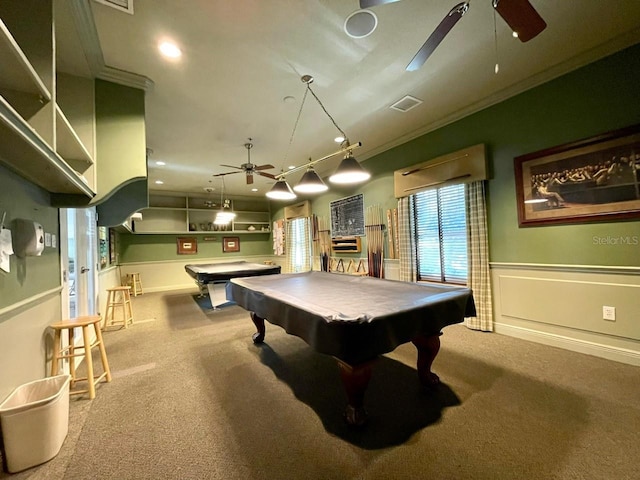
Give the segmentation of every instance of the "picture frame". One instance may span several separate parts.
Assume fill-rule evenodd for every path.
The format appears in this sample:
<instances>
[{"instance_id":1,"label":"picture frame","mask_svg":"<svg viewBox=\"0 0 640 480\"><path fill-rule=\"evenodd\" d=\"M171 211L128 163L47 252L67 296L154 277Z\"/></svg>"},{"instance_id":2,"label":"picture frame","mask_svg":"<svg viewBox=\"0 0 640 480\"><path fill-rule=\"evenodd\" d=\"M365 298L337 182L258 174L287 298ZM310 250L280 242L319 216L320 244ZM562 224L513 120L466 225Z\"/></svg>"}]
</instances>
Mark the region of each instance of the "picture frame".
<instances>
[{"instance_id":1,"label":"picture frame","mask_svg":"<svg viewBox=\"0 0 640 480\"><path fill-rule=\"evenodd\" d=\"M516 157L514 161L514 173L519 227L626 220L640 217L640 125L635 125L589 138Z\"/></svg>"},{"instance_id":2,"label":"picture frame","mask_svg":"<svg viewBox=\"0 0 640 480\"><path fill-rule=\"evenodd\" d=\"M107 227L99 226L98 229L98 253L100 268L102 269L107 267L109 260L109 240L107 231ZM46 237L45 242L46 244Z\"/></svg>"},{"instance_id":3,"label":"picture frame","mask_svg":"<svg viewBox=\"0 0 640 480\"><path fill-rule=\"evenodd\" d=\"M197 237L177 237L177 252L179 255L192 254L197 254Z\"/></svg>"},{"instance_id":4,"label":"picture frame","mask_svg":"<svg viewBox=\"0 0 640 480\"><path fill-rule=\"evenodd\" d=\"M223 253L238 252L240 251L240 244L239 237L223 237Z\"/></svg>"},{"instance_id":5,"label":"picture frame","mask_svg":"<svg viewBox=\"0 0 640 480\"><path fill-rule=\"evenodd\" d=\"M111 228L109 230L109 264L111 265L115 265L117 261L116 254L116 237L115 230Z\"/></svg>"}]
</instances>

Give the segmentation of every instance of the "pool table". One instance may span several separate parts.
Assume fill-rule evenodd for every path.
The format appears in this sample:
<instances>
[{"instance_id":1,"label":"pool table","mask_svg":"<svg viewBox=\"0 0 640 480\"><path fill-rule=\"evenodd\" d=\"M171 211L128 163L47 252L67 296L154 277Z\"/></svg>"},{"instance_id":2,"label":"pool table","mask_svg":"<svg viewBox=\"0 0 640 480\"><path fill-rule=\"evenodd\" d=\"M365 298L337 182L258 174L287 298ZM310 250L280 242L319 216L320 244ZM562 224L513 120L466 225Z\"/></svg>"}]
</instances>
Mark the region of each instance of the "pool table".
<instances>
[{"instance_id":1,"label":"pool table","mask_svg":"<svg viewBox=\"0 0 640 480\"><path fill-rule=\"evenodd\" d=\"M207 291L210 297L211 303L214 309L230 302L226 299L225 286L231 278L265 275L275 274L279 274L281 270L280 266L255 263L243 261L234 261L232 262L227 262L204 264L189 264L185 265L185 270L196 282L203 296Z\"/></svg>"},{"instance_id":2,"label":"pool table","mask_svg":"<svg viewBox=\"0 0 640 480\"><path fill-rule=\"evenodd\" d=\"M272 275L249 278L232 278L227 288L227 296L249 312L257 330L252 340L259 345L265 338L265 320L282 327L290 334L300 337L316 351L336 357L347 398L345 420L354 426L365 423L364 395L371 376L373 362L382 354L393 351L399 345L412 341L418 350L417 368L419 380L426 386L432 387L438 384L439 378L430 368L440 348L440 335L444 327L461 322L467 317L475 315L475 306L471 289L432 283L411 283L359 276L353 276L314 271L305 273Z\"/></svg>"}]
</instances>

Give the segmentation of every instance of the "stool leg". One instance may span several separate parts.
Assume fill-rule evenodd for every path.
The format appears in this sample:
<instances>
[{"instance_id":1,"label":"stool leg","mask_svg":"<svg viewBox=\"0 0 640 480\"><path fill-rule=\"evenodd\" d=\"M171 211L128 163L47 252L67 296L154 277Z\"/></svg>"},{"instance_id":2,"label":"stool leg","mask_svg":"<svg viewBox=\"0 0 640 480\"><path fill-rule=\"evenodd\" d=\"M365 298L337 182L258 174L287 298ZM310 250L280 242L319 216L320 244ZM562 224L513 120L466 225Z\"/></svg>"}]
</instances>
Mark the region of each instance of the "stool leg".
<instances>
[{"instance_id":1,"label":"stool leg","mask_svg":"<svg viewBox=\"0 0 640 480\"><path fill-rule=\"evenodd\" d=\"M125 292L126 304L126 309L125 309L127 314L126 317L126 322L129 323L129 321L132 325L134 323L133 316L131 300L129 292Z\"/></svg>"},{"instance_id":2,"label":"stool leg","mask_svg":"<svg viewBox=\"0 0 640 480\"><path fill-rule=\"evenodd\" d=\"M94 326L96 333L97 339L99 344L99 348L104 371L106 372L106 381L110 383L112 378L111 376L110 369L107 357L106 350L103 339L100 329Z\"/></svg>"},{"instance_id":3,"label":"stool leg","mask_svg":"<svg viewBox=\"0 0 640 480\"><path fill-rule=\"evenodd\" d=\"M58 374L59 363L58 362L61 349L62 348L61 343L61 329L55 329L54 334L54 354L52 359L51 368L51 376L54 376Z\"/></svg>"},{"instance_id":4,"label":"stool leg","mask_svg":"<svg viewBox=\"0 0 640 480\"><path fill-rule=\"evenodd\" d=\"M68 331L69 349L68 347L69 361L69 367L71 376L71 380L70 385L71 387L75 386L76 380L76 373L74 352L75 346L75 338L74 336L75 328L69 328Z\"/></svg>"},{"instance_id":5,"label":"stool leg","mask_svg":"<svg viewBox=\"0 0 640 480\"><path fill-rule=\"evenodd\" d=\"M121 293L121 300L124 328L127 330L129 321L128 322L127 311L126 298L127 296L125 291L124 291L122 292Z\"/></svg>"},{"instance_id":6,"label":"stool leg","mask_svg":"<svg viewBox=\"0 0 640 480\"><path fill-rule=\"evenodd\" d=\"M91 345L89 332L88 325L82 326L84 345L85 358L87 369L87 377L89 396L90 400L95 398L95 391L94 378L92 357L91 350Z\"/></svg>"}]
</instances>

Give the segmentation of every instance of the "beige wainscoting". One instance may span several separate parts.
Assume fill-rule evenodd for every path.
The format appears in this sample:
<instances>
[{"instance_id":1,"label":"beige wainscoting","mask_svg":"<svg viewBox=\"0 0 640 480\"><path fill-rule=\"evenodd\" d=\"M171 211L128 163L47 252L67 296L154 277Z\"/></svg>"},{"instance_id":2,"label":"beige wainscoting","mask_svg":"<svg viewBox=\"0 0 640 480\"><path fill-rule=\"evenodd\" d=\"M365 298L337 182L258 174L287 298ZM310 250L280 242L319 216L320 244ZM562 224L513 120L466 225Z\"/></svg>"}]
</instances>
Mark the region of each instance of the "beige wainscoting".
<instances>
[{"instance_id":1,"label":"beige wainscoting","mask_svg":"<svg viewBox=\"0 0 640 480\"><path fill-rule=\"evenodd\" d=\"M58 287L11 306L1 309L0 315L0 402L17 387L25 383L45 377L49 370L49 364L53 339L53 334L47 326L60 320L61 304L60 287Z\"/></svg>"},{"instance_id":2,"label":"beige wainscoting","mask_svg":"<svg viewBox=\"0 0 640 480\"><path fill-rule=\"evenodd\" d=\"M494 304L495 332L639 366L640 366L640 268L630 267L583 266L491 263ZM616 319L611 322L603 319L603 306L615 307Z\"/></svg>"},{"instance_id":3,"label":"beige wainscoting","mask_svg":"<svg viewBox=\"0 0 640 480\"><path fill-rule=\"evenodd\" d=\"M266 261L271 261L278 265L283 266L285 261L284 257L279 257L266 255L264 256L256 256L236 257L225 259L219 257L213 258L201 258L186 260L154 261L129 263L120 265L119 269L120 279L125 280L127 274L136 272L140 274L143 291L146 293L189 289L197 291L197 286L194 280L185 270L185 265L192 264L224 263L234 261L245 261L255 263L262 263Z\"/></svg>"}]
</instances>

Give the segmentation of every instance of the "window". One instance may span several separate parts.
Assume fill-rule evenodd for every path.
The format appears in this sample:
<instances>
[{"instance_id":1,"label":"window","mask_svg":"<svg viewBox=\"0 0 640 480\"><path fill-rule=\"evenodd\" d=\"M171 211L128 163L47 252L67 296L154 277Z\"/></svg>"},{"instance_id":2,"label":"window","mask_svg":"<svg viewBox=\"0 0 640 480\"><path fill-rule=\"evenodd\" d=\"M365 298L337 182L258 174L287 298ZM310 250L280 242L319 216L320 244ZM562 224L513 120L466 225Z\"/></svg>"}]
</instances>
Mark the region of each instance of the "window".
<instances>
[{"instance_id":1,"label":"window","mask_svg":"<svg viewBox=\"0 0 640 480\"><path fill-rule=\"evenodd\" d=\"M292 273L297 272L302 272L311 270L311 253L310 246L311 242L310 229L310 222L307 217L293 219L289 221L286 236L288 263L288 272Z\"/></svg>"},{"instance_id":2,"label":"window","mask_svg":"<svg viewBox=\"0 0 640 480\"><path fill-rule=\"evenodd\" d=\"M468 267L467 260L467 238L465 196L465 184L458 184L421 192L413 196L415 216L418 280L436 281L451 283L466 283Z\"/></svg>"}]
</instances>

